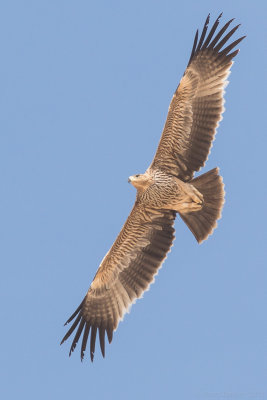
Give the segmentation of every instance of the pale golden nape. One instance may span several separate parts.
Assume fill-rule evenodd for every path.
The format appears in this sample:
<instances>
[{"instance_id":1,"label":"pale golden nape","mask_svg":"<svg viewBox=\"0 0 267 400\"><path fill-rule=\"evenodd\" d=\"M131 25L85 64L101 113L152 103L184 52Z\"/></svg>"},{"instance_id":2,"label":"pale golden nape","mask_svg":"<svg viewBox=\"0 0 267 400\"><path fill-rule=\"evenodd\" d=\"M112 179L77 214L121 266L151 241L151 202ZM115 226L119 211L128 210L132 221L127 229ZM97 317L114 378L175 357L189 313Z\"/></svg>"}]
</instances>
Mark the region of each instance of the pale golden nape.
<instances>
[{"instance_id":1,"label":"pale golden nape","mask_svg":"<svg viewBox=\"0 0 267 400\"><path fill-rule=\"evenodd\" d=\"M128 178L128 182L132 184L137 190L142 191L148 188L153 182L153 178L150 174L146 172L145 174L138 174L131 176Z\"/></svg>"},{"instance_id":2,"label":"pale golden nape","mask_svg":"<svg viewBox=\"0 0 267 400\"><path fill-rule=\"evenodd\" d=\"M217 167L195 178L193 174L205 165L219 122L222 118L224 98L224 90L232 63L239 50L233 50L244 37L228 43L238 26L227 32L232 20L228 22L216 33L221 15L215 21L208 34L209 16L206 20L199 39L197 31L188 65L181 81L172 98L163 132L153 161L145 173L130 176L129 181L137 190L136 200L131 213L114 243L104 258L83 301L66 323L73 321L71 327L63 338L62 343L77 329L72 342L69 355L73 352L82 334L81 359L83 359L89 337L90 339L90 357L93 362L95 350L96 336L98 331L101 352L105 357L105 336L111 341L119 322L130 307L149 287L171 248L174 238L174 222L178 212L199 243L206 239L213 231L221 214L224 201L224 186Z\"/></svg>"}]
</instances>

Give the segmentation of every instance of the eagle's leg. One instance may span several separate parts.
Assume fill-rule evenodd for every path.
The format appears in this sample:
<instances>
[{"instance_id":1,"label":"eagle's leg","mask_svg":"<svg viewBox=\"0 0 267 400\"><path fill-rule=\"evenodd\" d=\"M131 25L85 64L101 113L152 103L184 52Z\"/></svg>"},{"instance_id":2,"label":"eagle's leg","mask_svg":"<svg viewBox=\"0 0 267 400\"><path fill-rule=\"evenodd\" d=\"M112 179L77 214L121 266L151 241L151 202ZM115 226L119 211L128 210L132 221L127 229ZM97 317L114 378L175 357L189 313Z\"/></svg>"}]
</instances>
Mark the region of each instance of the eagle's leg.
<instances>
[{"instance_id":1,"label":"eagle's leg","mask_svg":"<svg viewBox=\"0 0 267 400\"><path fill-rule=\"evenodd\" d=\"M178 212L184 212L182 213L198 211L202 208L203 202L203 196L192 184L186 183L182 183L182 186L180 183L179 187L179 191L175 204L173 204L173 209Z\"/></svg>"}]
</instances>

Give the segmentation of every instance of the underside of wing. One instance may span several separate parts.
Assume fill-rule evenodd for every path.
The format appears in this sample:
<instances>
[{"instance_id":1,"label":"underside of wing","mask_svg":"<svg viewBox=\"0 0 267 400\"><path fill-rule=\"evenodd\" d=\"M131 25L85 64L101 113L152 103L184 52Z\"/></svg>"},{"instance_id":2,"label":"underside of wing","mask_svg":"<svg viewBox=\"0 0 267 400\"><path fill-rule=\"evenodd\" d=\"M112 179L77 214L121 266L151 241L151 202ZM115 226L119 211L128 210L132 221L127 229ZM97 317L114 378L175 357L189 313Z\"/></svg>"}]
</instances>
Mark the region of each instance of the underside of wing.
<instances>
[{"instance_id":1,"label":"underside of wing","mask_svg":"<svg viewBox=\"0 0 267 400\"><path fill-rule=\"evenodd\" d=\"M66 324L74 320L69 330L63 338L62 343L77 329L70 350L70 356L82 334L81 359L83 359L87 343L90 335L90 354L92 362L94 357L96 337L98 331L102 355L105 356L105 337L107 333L108 341L112 342L113 332L117 328L119 321L123 319L125 312L129 310L131 304L147 290L154 279L171 246L174 239L174 230L173 226L176 213L172 211L145 210L136 203L117 239L101 264L85 298Z\"/></svg>"},{"instance_id":2,"label":"underside of wing","mask_svg":"<svg viewBox=\"0 0 267 400\"><path fill-rule=\"evenodd\" d=\"M222 117L224 100L223 95L232 62L239 50L232 51L244 37L229 43L230 39L239 26L235 27L227 33L228 28L233 19L226 23L216 35L215 33L219 24L220 14L208 34L209 15L206 20L202 33L199 39L197 30L190 59L186 70L172 99L164 129L155 157L150 168L158 168L178 177L184 181L192 179L194 172L199 170L204 164L208 156L219 122Z\"/></svg>"}]
</instances>

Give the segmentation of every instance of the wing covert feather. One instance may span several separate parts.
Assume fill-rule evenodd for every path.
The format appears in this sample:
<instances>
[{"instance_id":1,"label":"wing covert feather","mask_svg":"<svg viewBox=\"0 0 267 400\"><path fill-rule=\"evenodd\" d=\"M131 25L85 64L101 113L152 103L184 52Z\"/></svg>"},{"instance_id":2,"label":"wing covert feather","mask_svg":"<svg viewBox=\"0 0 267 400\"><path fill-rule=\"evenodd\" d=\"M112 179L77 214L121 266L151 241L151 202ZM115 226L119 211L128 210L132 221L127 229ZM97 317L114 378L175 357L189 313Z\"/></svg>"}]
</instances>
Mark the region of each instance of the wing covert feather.
<instances>
[{"instance_id":1,"label":"wing covert feather","mask_svg":"<svg viewBox=\"0 0 267 400\"><path fill-rule=\"evenodd\" d=\"M234 48L244 37L239 38L222 50L222 48L232 36L239 26L235 27L223 37L222 36L228 28L232 20L225 24L214 38L215 32L219 24L220 14L206 37L209 20L209 15L205 22L201 36L198 42L198 31L196 34L191 55L187 68L171 101L166 121L157 151L150 167L162 169L184 181L188 181L192 179L194 172L199 170L205 164L219 123L222 117L224 100L223 95L232 62L239 50L231 52Z\"/></svg>"},{"instance_id":2,"label":"wing covert feather","mask_svg":"<svg viewBox=\"0 0 267 400\"><path fill-rule=\"evenodd\" d=\"M61 344L71 335L78 325L70 350L70 355L74 350L83 330L83 336L81 348L81 359L83 359L87 342L90 334L90 355L93 362L97 330L99 331L99 339L103 358L105 354L105 333L111 343L113 332L117 328L118 324L133 303L148 289L172 245L174 238L174 230L173 226L176 214L172 211L146 210L140 204L136 203L124 226L110 250L104 258L84 299L78 308L68 320L66 324L70 322L76 317L71 327L64 337Z\"/></svg>"}]
</instances>

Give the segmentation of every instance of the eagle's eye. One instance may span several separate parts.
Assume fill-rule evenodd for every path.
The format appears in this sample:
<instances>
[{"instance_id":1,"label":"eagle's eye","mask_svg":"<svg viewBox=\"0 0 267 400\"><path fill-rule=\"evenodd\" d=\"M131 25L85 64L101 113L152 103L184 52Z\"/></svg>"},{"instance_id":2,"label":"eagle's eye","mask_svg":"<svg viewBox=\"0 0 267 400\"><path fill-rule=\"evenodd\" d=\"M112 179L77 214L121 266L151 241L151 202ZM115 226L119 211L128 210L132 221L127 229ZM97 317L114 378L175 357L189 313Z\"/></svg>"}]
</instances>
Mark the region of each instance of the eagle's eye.
<instances>
[{"instance_id":1,"label":"eagle's eye","mask_svg":"<svg viewBox=\"0 0 267 400\"><path fill-rule=\"evenodd\" d=\"M138 174L134 176L136 177L137 178L141 175Z\"/></svg>"}]
</instances>

